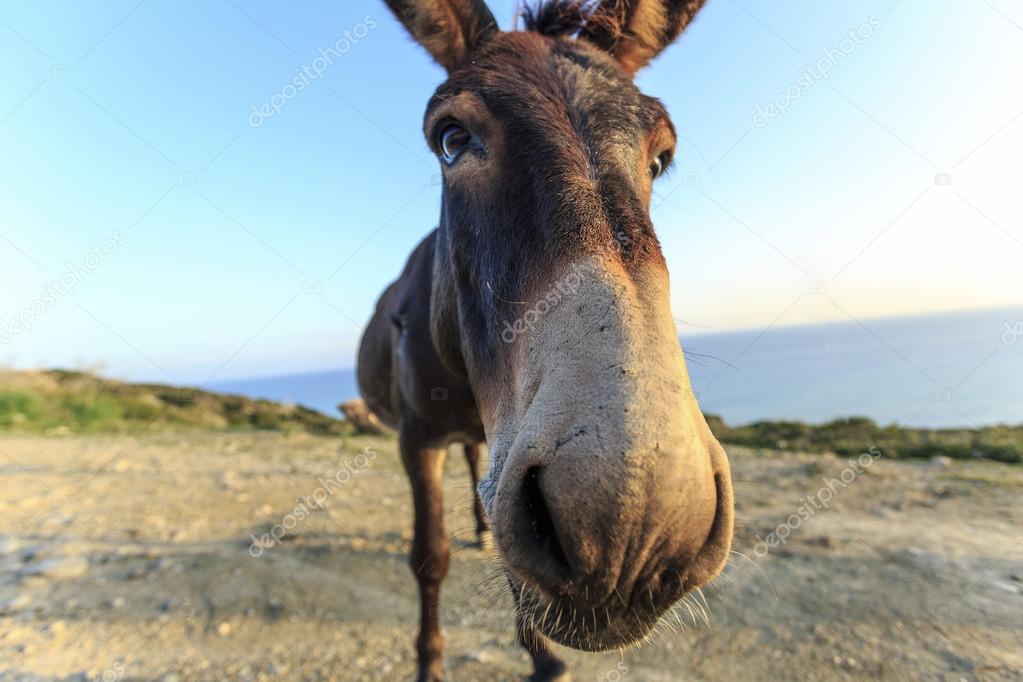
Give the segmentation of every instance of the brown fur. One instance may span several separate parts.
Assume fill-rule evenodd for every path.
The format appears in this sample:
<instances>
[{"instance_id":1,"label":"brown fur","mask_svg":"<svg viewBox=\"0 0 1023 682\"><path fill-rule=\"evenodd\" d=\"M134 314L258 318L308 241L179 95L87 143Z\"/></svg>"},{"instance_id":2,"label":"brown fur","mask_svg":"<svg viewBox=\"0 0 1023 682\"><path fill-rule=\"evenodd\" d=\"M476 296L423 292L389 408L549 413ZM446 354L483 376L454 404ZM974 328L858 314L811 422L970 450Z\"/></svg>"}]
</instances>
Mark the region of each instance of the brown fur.
<instances>
[{"instance_id":1,"label":"brown fur","mask_svg":"<svg viewBox=\"0 0 1023 682\"><path fill-rule=\"evenodd\" d=\"M386 0L408 29L450 73L428 103L423 132L435 148L438 132L455 120L472 134L473 144L444 173L440 226L414 250L400 278L385 291L360 345L358 376L366 403L398 432L414 499L414 538L409 560L420 587L419 680L439 680L442 675L438 595L451 558L440 494L446 445L461 442L479 495L474 506L479 534L489 522L516 601L520 640L533 657L535 680L559 680L566 668L548 649L547 639L588 651L623 646L644 636L671 603L721 570L731 541L732 507L728 462L693 400L668 305L668 271L649 217L652 160L671 158L675 133L663 105L638 91L630 75L681 30L701 3L663 0L546 3L527 13L528 32L491 32L492 17L480 1ZM477 479L481 442L488 442L491 462L484 478ZM547 307L519 332L514 326L542 303Z\"/></svg>"},{"instance_id":2,"label":"brown fur","mask_svg":"<svg viewBox=\"0 0 1023 682\"><path fill-rule=\"evenodd\" d=\"M603 0L595 4L587 0L548 0L528 9L524 14L527 28L550 36L569 35L585 38L614 55L627 73L634 74L674 41L693 19L707 0Z\"/></svg>"},{"instance_id":3,"label":"brown fur","mask_svg":"<svg viewBox=\"0 0 1023 682\"><path fill-rule=\"evenodd\" d=\"M386 4L422 46L433 56L436 61L449 70L455 69L465 62L471 52L497 31L496 21L482 0L385 0Z\"/></svg>"}]
</instances>

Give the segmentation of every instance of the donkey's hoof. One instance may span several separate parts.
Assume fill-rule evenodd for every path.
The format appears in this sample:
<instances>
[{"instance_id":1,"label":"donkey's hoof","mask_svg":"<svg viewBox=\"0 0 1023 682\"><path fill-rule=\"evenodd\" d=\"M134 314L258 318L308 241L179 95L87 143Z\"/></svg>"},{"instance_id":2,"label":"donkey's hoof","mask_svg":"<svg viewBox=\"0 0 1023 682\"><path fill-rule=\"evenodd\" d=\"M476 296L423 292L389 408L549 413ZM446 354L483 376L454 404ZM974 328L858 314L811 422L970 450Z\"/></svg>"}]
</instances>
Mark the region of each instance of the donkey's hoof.
<instances>
[{"instance_id":1,"label":"donkey's hoof","mask_svg":"<svg viewBox=\"0 0 1023 682\"><path fill-rule=\"evenodd\" d=\"M571 682L571 678L565 663L559 660L554 660L545 663L537 668L532 675L528 678L528 682Z\"/></svg>"},{"instance_id":2,"label":"donkey's hoof","mask_svg":"<svg viewBox=\"0 0 1023 682\"><path fill-rule=\"evenodd\" d=\"M425 666L419 666L417 671L416 682L444 682L444 676L440 662Z\"/></svg>"}]
</instances>

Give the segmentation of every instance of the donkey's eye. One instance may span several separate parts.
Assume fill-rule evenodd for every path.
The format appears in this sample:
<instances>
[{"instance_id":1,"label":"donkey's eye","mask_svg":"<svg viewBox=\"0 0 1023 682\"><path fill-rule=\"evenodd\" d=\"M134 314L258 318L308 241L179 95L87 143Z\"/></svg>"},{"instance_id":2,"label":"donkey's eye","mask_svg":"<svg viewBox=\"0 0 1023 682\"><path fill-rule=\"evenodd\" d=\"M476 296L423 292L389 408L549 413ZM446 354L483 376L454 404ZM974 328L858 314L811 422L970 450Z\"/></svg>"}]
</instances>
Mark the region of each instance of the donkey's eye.
<instances>
[{"instance_id":1,"label":"donkey's eye","mask_svg":"<svg viewBox=\"0 0 1023 682\"><path fill-rule=\"evenodd\" d=\"M649 170L652 178L656 178L662 174L666 168L670 160L670 152L665 151L657 157L654 160L651 164Z\"/></svg>"},{"instance_id":2,"label":"donkey's eye","mask_svg":"<svg viewBox=\"0 0 1023 682\"><path fill-rule=\"evenodd\" d=\"M458 157L470 144L472 137L470 133L464 128L456 123L450 123L443 127L438 136L438 148L445 163L451 165Z\"/></svg>"}]
</instances>

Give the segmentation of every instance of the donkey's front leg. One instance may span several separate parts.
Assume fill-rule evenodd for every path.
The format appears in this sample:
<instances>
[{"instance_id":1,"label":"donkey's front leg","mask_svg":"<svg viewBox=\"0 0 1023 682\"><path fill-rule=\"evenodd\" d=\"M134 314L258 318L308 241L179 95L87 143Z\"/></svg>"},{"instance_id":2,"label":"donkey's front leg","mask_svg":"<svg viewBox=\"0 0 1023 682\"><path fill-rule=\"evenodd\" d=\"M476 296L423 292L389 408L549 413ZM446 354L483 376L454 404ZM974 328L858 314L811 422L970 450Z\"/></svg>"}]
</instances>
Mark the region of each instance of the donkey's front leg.
<instances>
[{"instance_id":1,"label":"donkey's front leg","mask_svg":"<svg viewBox=\"0 0 1023 682\"><path fill-rule=\"evenodd\" d=\"M443 679L441 660L443 647L443 639L439 623L439 596L441 583L448 572L450 553L449 543L443 523L442 475L446 450L428 446L427 431L419 425L403 422L400 433L401 456L411 483L414 506L414 534L410 556L410 566L419 583L421 607L421 623L417 642L418 664L418 682L437 682Z\"/></svg>"},{"instance_id":2,"label":"donkey's front leg","mask_svg":"<svg viewBox=\"0 0 1023 682\"><path fill-rule=\"evenodd\" d=\"M476 530L477 546L484 547L484 534L488 529L485 512L477 489L479 482L479 463L482 447L482 443L464 444L464 451L470 474L474 504L473 508L476 522Z\"/></svg>"},{"instance_id":3,"label":"donkey's front leg","mask_svg":"<svg viewBox=\"0 0 1023 682\"><path fill-rule=\"evenodd\" d=\"M534 670L529 678L529 682L570 682L571 678L565 663L551 652L546 638L538 632L531 622L524 617L519 607L520 593L513 586L512 591L516 606L516 623L519 641L529 654L532 660Z\"/></svg>"}]
</instances>

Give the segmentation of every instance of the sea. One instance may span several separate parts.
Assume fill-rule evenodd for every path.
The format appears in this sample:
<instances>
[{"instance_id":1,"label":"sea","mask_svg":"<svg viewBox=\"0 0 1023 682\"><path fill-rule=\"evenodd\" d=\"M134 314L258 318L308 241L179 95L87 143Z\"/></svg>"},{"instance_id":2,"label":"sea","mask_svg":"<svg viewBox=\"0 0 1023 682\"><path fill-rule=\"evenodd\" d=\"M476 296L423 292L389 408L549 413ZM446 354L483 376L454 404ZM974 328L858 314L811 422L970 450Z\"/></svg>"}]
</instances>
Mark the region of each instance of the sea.
<instances>
[{"instance_id":1,"label":"sea","mask_svg":"<svg viewBox=\"0 0 1023 682\"><path fill-rule=\"evenodd\" d=\"M850 416L866 416L881 424L934 428L973 427L1001 424L1023 424L1023 306L1011 308L901 317L689 335L682 338L693 389L704 412L719 415L729 424L738 425L763 420L794 420L817 423ZM338 403L359 396L353 369L331 369L311 373L258 377L214 383L210 389L304 405L335 415Z\"/></svg>"}]
</instances>

